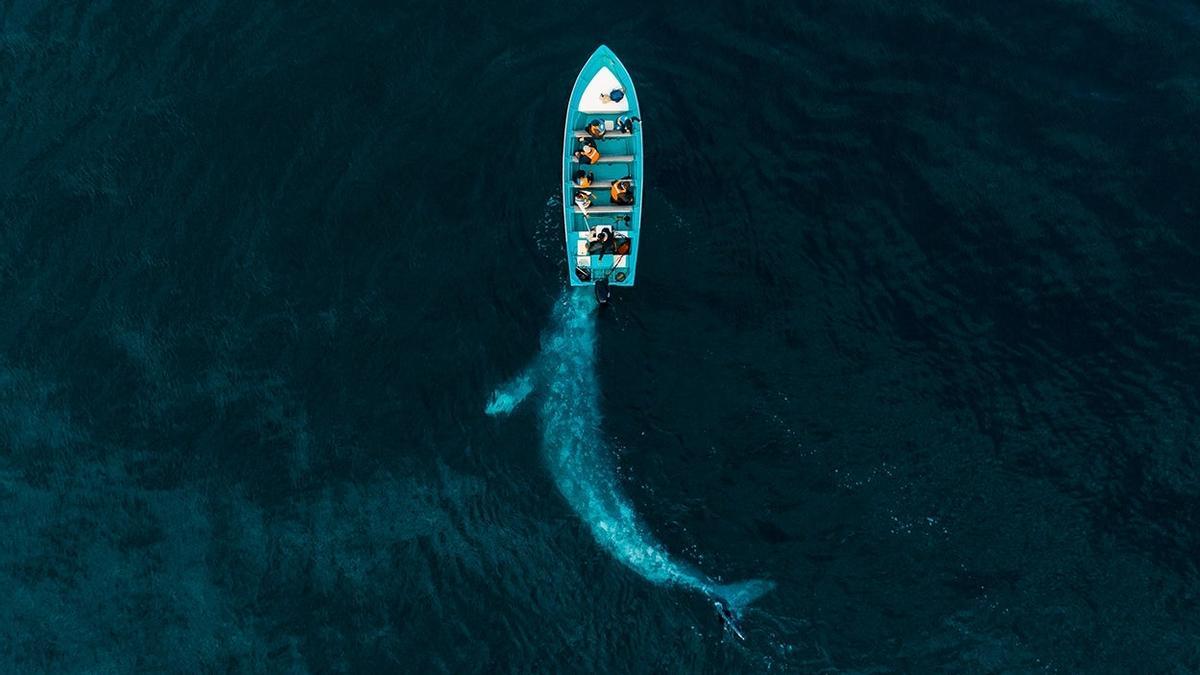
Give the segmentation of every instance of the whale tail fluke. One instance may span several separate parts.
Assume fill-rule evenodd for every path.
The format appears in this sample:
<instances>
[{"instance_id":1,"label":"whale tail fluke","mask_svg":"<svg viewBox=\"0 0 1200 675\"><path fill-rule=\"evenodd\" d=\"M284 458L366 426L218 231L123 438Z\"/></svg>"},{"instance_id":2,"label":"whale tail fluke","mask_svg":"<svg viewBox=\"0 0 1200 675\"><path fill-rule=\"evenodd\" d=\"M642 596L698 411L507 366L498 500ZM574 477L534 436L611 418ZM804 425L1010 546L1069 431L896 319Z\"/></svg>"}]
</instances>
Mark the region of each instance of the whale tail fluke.
<instances>
[{"instance_id":1,"label":"whale tail fluke","mask_svg":"<svg viewBox=\"0 0 1200 675\"><path fill-rule=\"evenodd\" d=\"M736 615L775 587L775 583L768 580L756 579L717 585L714 591L726 604L732 612Z\"/></svg>"},{"instance_id":2,"label":"whale tail fluke","mask_svg":"<svg viewBox=\"0 0 1200 675\"><path fill-rule=\"evenodd\" d=\"M514 411L528 396L534 390L534 378L530 372L525 372L494 391L485 408L485 412L491 416L506 415Z\"/></svg>"}]
</instances>

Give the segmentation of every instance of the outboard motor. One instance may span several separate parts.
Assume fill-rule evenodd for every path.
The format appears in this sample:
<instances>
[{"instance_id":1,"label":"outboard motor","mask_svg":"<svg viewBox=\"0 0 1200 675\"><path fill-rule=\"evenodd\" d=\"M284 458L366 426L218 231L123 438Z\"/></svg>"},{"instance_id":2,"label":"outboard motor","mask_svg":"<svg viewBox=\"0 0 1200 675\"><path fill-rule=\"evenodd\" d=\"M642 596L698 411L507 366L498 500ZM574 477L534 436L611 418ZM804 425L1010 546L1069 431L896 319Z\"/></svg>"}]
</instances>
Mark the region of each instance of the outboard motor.
<instances>
[{"instance_id":1,"label":"outboard motor","mask_svg":"<svg viewBox=\"0 0 1200 675\"><path fill-rule=\"evenodd\" d=\"M600 305L604 305L608 302L610 295L609 283L607 277L605 277L596 281L594 285L595 296Z\"/></svg>"}]
</instances>

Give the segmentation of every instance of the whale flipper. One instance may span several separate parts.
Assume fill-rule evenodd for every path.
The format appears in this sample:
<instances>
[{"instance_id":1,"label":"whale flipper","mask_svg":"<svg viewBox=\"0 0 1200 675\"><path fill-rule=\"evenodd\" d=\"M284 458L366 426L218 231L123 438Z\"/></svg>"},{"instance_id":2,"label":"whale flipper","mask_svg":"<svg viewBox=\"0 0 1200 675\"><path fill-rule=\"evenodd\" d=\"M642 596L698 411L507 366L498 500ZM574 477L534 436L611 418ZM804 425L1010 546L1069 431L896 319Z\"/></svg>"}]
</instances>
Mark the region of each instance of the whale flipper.
<instances>
[{"instance_id":1,"label":"whale flipper","mask_svg":"<svg viewBox=\"0 0 1200 675\"><path fill-rule=\"evenodd\" d=\"M493 416L510 414L523 402L534 389L534 380L532 369L528 369L494 391L485 408L487 414Z\"/></svg>"}]
</instances>

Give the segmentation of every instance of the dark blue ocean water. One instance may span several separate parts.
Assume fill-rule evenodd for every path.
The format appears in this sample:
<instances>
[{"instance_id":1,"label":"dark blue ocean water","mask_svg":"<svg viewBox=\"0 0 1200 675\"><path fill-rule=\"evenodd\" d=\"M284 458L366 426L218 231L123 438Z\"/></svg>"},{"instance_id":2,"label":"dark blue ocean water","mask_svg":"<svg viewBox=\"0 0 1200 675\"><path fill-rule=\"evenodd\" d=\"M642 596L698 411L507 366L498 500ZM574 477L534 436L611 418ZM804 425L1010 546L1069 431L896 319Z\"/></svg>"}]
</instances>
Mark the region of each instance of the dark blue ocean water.
<instances>
[{"instance_id":1,"label":"dark blue ocean water","mask_svg":"<svg viewBox=\"0 0 1200 675\"><path fill-rule=\"evenodd\" d=\"M1200 336L1200 10L1194 2L852 2L580 5L425 3L36 2L0 1L0 665L0 672L81 672L1195 672L1200 670ZM725 634L704 597L645 581L604 552L556 490L543 461L535 415L484 416L487 393L533 358L565 278L558 189L563 111L577 69L602 41L630 67L644 110L648 175L638 281L597 318L602 427L630 502L669 551L717 576L769 576L779 585L746 614L744 643Z\"/></svg>"}]
</instances>

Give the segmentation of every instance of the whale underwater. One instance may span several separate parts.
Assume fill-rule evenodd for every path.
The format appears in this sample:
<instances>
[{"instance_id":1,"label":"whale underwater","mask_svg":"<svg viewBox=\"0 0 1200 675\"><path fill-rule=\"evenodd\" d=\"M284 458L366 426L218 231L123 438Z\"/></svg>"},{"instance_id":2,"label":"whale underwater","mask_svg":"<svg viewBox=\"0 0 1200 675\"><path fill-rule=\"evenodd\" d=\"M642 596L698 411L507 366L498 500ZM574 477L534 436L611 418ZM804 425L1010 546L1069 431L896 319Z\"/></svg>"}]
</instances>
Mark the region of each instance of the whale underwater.
<instances>
[{"instance_id":1,"label":"whale underwater","mask_svg":"<svg viewBox=\"0 0 1200 675\"><path fill-rule=\"evenodd\" d=\"M556 305L552 325L542 336L541 350L531 366L492 393L484 412L492 416L509 415L536 390L541 394L537 407L544 459L562 497L588 527L596 542L617 560L654 584L689 588L711 598L726 625L739 637L743 637L735 622L748 605L774 587L773 581L755 579L731 583L719 583L693 566L671 557L663 545L656 541L620 489L611 452L600 433L599 416L600 391L595 369L597 308L590 287L567 288Z\"/></svg>"}]
</instances>

